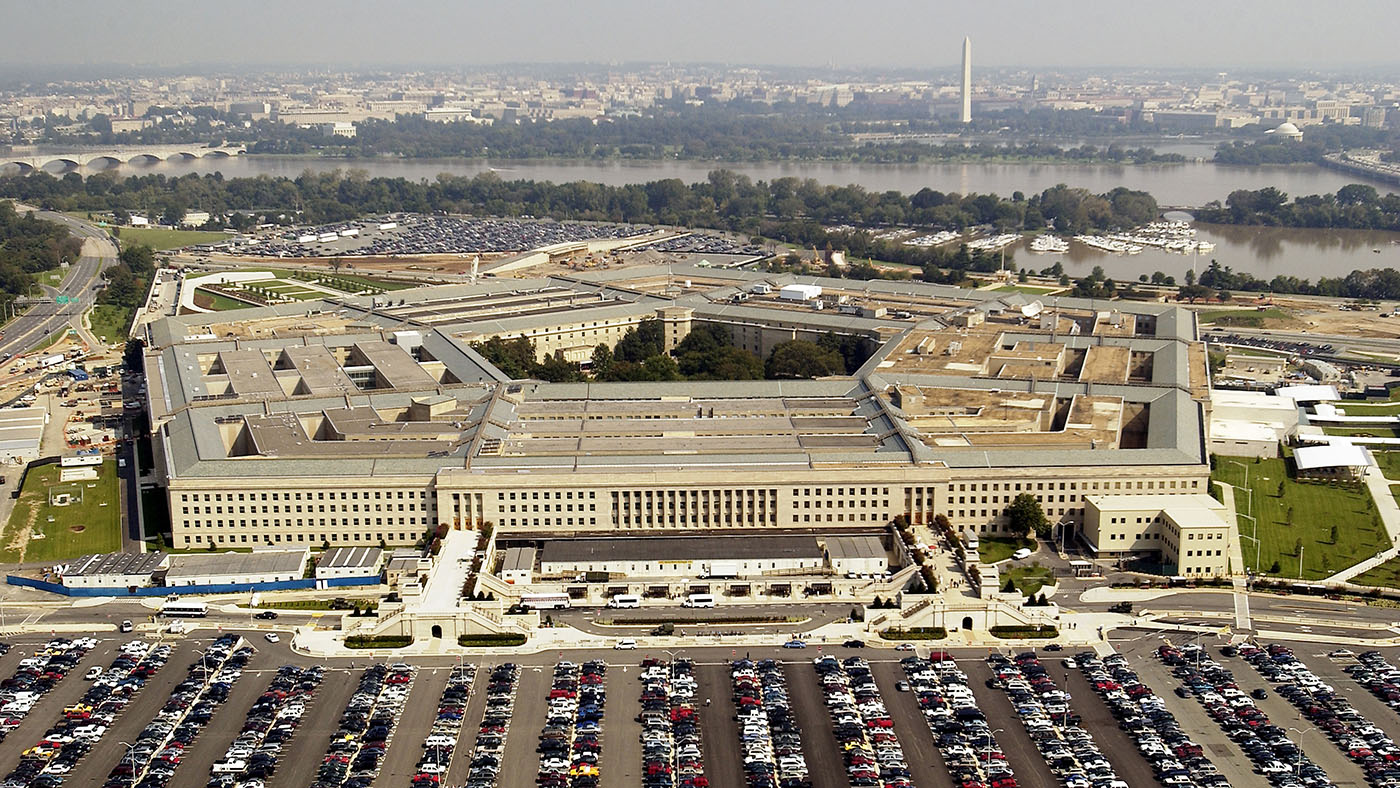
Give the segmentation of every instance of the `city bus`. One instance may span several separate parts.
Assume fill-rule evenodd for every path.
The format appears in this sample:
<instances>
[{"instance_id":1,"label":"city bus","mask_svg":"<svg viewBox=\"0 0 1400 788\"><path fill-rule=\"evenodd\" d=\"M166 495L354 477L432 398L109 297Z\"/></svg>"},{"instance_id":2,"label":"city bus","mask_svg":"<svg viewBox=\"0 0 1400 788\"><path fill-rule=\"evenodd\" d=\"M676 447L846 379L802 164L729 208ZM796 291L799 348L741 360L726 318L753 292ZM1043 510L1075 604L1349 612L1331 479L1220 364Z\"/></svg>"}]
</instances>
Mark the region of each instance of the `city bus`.
<instances>
[{"instance_id":1,"label":"city bus","mask_svg":"<svg viewBox=\"0 0 1400 788\"><path fill-rule=\"evenodd\" d=\"M565 593L533 593L531 594L523 594L521 598L521 606L533 610L564 609L572 607L569 596Z\"/></svg>"},{"instance_id":2,"label":"city bus","mask_svg":"<svg viewBox=\"0 0 1400 788\"><path fill-rule=\"evenodd\" d=\"M165 601L160 610L160 615L168 617L206 617L208 613L208 605L203 602L173 599Z\"/></svg>"}]
</instances>

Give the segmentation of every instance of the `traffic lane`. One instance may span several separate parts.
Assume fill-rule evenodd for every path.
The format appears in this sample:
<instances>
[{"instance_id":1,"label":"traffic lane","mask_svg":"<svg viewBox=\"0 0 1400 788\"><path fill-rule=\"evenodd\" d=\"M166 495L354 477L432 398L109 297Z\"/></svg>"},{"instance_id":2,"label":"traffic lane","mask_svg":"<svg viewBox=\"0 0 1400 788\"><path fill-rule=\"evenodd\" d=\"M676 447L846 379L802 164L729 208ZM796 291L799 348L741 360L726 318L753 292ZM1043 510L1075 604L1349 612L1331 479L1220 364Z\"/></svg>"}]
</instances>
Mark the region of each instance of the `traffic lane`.
<instances>
[{"instance_id":1,"label":"traffic lane","mask_svg":"<svg viewBox=\"0 0 1400 788\"><path fill-rule=\"evenodd\" d=\"M1365 717L1393 740L1400 741L1400 720L1395 709L1391 708L1343 671L1344 663L1337 662L1326 656L1325 652L1304 653L1308 650L1301 645L1293 651L1300 660L1317 675L1332 686ZM1387 656L1388 661L1394 662L1392 654Z\"/></svg>"},{"instance_id":2,"label":"traffic lane","mask_svg":"<svg viewBox=\"0 0 1400 788\"><path fill-rule=\"evenodd\" d=\"M460 730L447 773L443 777L443 785L465 785L475 743L486 708L487 688L493 663L476 664L471 691L468 697Z\"/></svg>"},{"instance_id":3,"label":"traffic lane","mask_svg":"<svg viewBox=\"0 0 1400 788\"><path fill-rule=\"evenodd\" d=\"M791 709L801 727L801 743L809 774L815 788L847 788L849 781L840 746L836 740L830 715L826 707L818 677L812 663L804 661L783 663Z\"/></svg>"},{"instance_id":4,"label":"traffic lane","mask_svg":"<svg viewBox=\"0 0 1400 788\"><path fill-rule=\"evenodd\" d=\"M697 685L702 746L704 756L705 774L713 788L743 788L745 782L742 769L743 755L740 745L732 687L731 670L727 664L697 664L694 668Z\"/></svg>"},{"instance_id":5,"label":"traffic lane","mask_svg":"<svg viewBox=\"0 0 1400 788\"><path fill-rule=\"evenodd\" d=\"M1267 715L1272 723L1286 729L1292 727L1304 732L1292 737L1295 742L1300 742L1305 754L1326 772L1333 782L1338 784L1351 783L1362 785L1367 783L1364 772L1333 744L1324 733L1303 716L1290 702L1274 693L1274 686L1264 681L1251 665L1239 658L1220 658L1218 662L1231 670L1239 689L1249 694L1258 689L1266 689L1269 695L1264 699L1254 701L1257 707Z\"/></svg>"},{"instance_id":6,"label":"traffic lane","mask_svg":"<svg viewBox=\"0 0 1400 788\"><path fill-rule=\"evenodd\" d=\"M552 681L552 666L524 668L519 671L519 685L503 754L498 784L502 788L530 788L535 785L540 759L538 751L539 737L547 717L547 697Z\"/></svg>"},{"instance_id":7,"label":"traffic lane","mask_svg":"<svg viewBox=\"0 0 1400 788\"><path fill-rule=\"evenodd\" d=\"M302 788L312 782L326 751L331 736L337 729L346 704L357 687L363 670L327 669L324 674L323 679L292 737L283 747L283 754L278 758L279 767L267 785L275 788Z\"/></svg>"},{"instance_id":8,"label":"traffic lane","mask_svg":"<svg viewBox=\"0 0 1400 788\"><path fill-rule=\"evenodd\" d=\"M262 650L256 650L230 691L227 700L216 708L208 724L202 728L199 735L185 751L171 779L173 785L196 785L209 779L211 764L221 760L229 746L241 731L248 711L256 699L266 691L275 674L268 656Z\"/></svg>"},{"instance_id":9,"label":"traffic lane","mask_svg":"<svg viewBox=\"0 0 1400 788\"><path fill-rule=\"evenodd\" d=\"M40 741L44 734L62 715L62 709L78 700L87 690L89 683L84 678L85 672L93 665L108 666L121 644L105 638L94 648L46 694L30 711L20 724L6 736L6 746L0 749L0 774L8 774L19 762L22 752Z\"/></svg>"},{"instance_id":10,"label":"traffic lane","mask_svg":"<svg viewBox=\"0 0 1400 788\"><path fill-rule=\"evenodd\" d=\"M896 683L905 679L902 667L896 663L871 664L871 671L893 721L896 734L900 742L914 784L932 786L947 782L949 778L945 763L933 740L932 733L913 693L896 690Z\"/></svg>"},{"instance_id":11,"label":"traffic lane","mask_svg":"<svg viewBox=\"0 0 1400 788\"><path fill-rule=\"evenodd\" d=\"M417 771L415 767L423 751L423 744L436 717L438 705L450 674L451 668L419 668L402 714L394 727L392 736L381 766L378 779L384 784L407 785Z\"/></svg>"},{"instance_id":12,"label":"traffic lane","mask_svg":"<svg viewBox=\"0 0 1400 788\"><path fill-rule=\"evenodd\" d=\"M1059 788L1060 784L1029 737L1017 714L1003 691L989 688L986 682L993 677L989 666L981 659L971 658L958 660L958 666L966 673L978 707L983 711L998 743L1014 773L1019 786L1027 788Z\"/></svg>"},{"instance_id":13,"label":"traffic lane","mask_svg":"<svg viewBox=\"0 0 1400 788\"><path fill-rule=\"evenodd\" d=\"M1120 650L1140 679L1160 697L1177 720L1182 730L1204 749L1206 755L1235 788L1266 788L1268 781L1254 771L1253 764L1194 699L1181 699L1173 691L1181 684L1152 652L1152 644L1144 642L1133 647Z\"/></svg>"},{"instance_id":14,"label":"traffic lane","mask_svg":"<svg viewBox=\"0 0 1400 788\"><path fill-rule=\"evenodd\" d=\"M608 668L605 681L606 701L600 739L602 749L599 764L602 782L609 786L641 786L641 749L640 740L641 728L638 718L640 707L641 685L638 666L634 664L611 664Z\"/></svg>"},{"instance_id":15,"label":"traffic lane","mask_svg":"<svg viewBox=\"0 0 1400 788\"><path fill-rule=\"evenodd\" d=\"M1055 672L1064 672L1063 686L1071 697L1070 706L1082 717L1082 725L1088 730L1119 777L1130 785L1153 785L1156 781L1155 772L1139 751L1135 741L1120 728L1117 720L1080 671L1065 669L1056 662L1052 666L1047 660L1047 668Z\"/></svg>"},{"instance_id":16,"label":"traffic lane","mask_svg":"<svg viewBox=\"0 0 1400 788\"><path fill-rule=\"evenodd\" d=\"M120 742L133 742L138 733L149 724L168 699L173 688L185 678L187 666L198 656L192 643L174 644L166 664L150 678L113 723L105 735L95 742L87 754L66 777L65 781L74 786L101 785L120 759L126 755L126 749Z\"/></svg>"}]
</instances>

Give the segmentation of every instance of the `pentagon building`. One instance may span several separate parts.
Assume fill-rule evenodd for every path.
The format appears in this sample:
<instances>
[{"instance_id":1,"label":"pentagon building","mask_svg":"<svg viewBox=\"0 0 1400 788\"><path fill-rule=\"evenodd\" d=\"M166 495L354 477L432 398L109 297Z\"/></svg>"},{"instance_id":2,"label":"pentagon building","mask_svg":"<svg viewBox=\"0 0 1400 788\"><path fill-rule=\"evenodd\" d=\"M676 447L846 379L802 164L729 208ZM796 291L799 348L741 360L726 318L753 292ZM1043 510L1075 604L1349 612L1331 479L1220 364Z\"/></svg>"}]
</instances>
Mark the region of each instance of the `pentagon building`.
<instances>
[{"instance_id":1,"label":"pentagon building","mask_svg":"<svg viewBox=\"0 0 1400 788\"><path fill-rule=\"evenodd\" d=\"M903 513L922 523L942 512L963 531L993 535L1005 527L1004 508L1020 492L1036 495L1052 522L1082 523L1086 496L1205 493L1207 364L1192 312L1173 306L1028 296L903 282L836 280L713 268L629 269L412 289L378 297L355 297L167 318L147 328L146 375L159 478L168 491L174 546L410 544L441 523L458 529L489 521L507 533L548 535L689 534L874 529ZM872 355L854 375L810 380L637 383L553 383L509 379L470 347L487 337L531 337L539 354L580 361L648 318L663 321L668 348L701 323L726 325L737 344L764 356L779 342L833 334L861 339Z\"/></svg>"}]
</instances>

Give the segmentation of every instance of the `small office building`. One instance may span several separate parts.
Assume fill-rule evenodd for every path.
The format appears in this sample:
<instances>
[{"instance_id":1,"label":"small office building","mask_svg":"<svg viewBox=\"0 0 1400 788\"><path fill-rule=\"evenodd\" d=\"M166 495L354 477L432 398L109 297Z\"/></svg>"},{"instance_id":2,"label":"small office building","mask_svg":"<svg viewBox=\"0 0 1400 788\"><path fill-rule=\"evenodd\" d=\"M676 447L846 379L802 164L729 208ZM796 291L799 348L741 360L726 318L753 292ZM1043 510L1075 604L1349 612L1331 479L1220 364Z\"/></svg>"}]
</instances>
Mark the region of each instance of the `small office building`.
<instances>
[{"instance_id":1,"label":"small office building","mask_svg":"<svg viewBox=\"0 0 1400 788\"><path fill-rule=\"evenodd\" d=\"M169 567L164 573L164 584L168 587L229 584L236 585L268 583L303 579L310 551L305 548L298 550L253 548L253 552L245 553L232 552L172 555Z\"/></svg>"},{"instance_id":2,"label":"small office building","mask_svg":"<svg viewBox=\"0 0 1400 788\"><path fill-rule=\"evenodd\" d=\"M1085 525L1080 536L1096 556L1103 558L1157 557L1166 568L1175 567L1173 574L1191 578L1223 577L1229 574L1229 541L1234 525L1225 519L1225 506L1208 495L1157 495L1086 496Z\"/></svg>"},{"instance_id":3,"label":"small office building","mask_svg":"<svg viewBox=\"0 0 1400 788\"><path fill-rule=\"evenodd\" d=\"M526 585L532 582L534 573L533 568L537 551L531 547L512 547L505 550L499 575L505 582L512 584Z\"/></svg>"},{"instance_id":4,"label":"small office building","mask_svg":"<svg viewBox=\"0 0 1400 788\"><path fill-rule=\"evenodd\" d=\"M172 557L169 553L160 552L144 553L119 553L85 555L65 565L55 567L63 585L69 588L125 588L150 586L153 573L167 567Z\"/></svg>"},{"instance_id":5,"label":"small office building","mask_svg":"<svg viewBox=\"0 0 1400 788\"><path fill-rule=\"evenodd\" d=\"M837 536L825 538L825 549L830 567L836 574L881 575L889 569L889 559L879 537L871 536Z\"/></svg>"}]
</instances>

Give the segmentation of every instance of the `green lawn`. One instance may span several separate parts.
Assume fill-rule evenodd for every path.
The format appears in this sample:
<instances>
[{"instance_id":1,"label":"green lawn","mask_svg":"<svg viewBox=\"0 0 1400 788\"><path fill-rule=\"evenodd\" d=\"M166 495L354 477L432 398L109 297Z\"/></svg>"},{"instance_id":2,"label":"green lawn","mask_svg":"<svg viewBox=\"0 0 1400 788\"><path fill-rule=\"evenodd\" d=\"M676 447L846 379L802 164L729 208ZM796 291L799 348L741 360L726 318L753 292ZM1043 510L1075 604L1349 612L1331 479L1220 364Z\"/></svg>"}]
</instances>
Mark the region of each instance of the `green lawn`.
<instances>
[{"instance_id":1,"label":"green lawn","mask_svg":"<svg viewBox=\"0 0 1400 788\"><path fill-rule=\"evenodd\" d=\"M110 344L116 344L124 342L127 337L127 331L133 316L133 309L109 304L100 304L93 308L90 318L92 332L100 338L104 338Z\"/></svg>"},{"instance_id":2,"label":"green lawn","mask_svg":"<svg viewBox=\"0 0 1400 788\"><path fill-rule=\"evenodd\" d=\"M1285 459L1261 460L1219 456L1212 478L1236 486L1235 506L1238 514L1256 516L1260 547L1247 538L1242 546L1246 564L1252 569L1268 573L1276 560L1282 577L1298 577L1299 557L1294 547L1301 539L1304 565L1301 579L1312 580L1323 578L1373 555L1388 545L1388 539L1366 489L1321 482L1299 482L1290 477ZM1239 517L1239 531L1247 537L1254 536L1254 528L1246 517ZM1247 470L1252 496L1252 513L1250 498L1243 486ZM1333 524L1338 528L1337 543L1332 543L1330 533Z\"/></svg>"},{"instance_id":3,"label":"green lawn","mask_svg":"<svg viewBox=\"0 0 1400 788\"><path fill-rule=\"evenodd\" d=\"M1008 578L1024 596L1029 596L1039 593L1043 586L1055 584L1053 571L1047 567L1032 565L1017 567L1001 573L1003 585Z\"/></svg>"},{"instance_id":4,"label":"green lawn","mask_svg":"<svg viewBox=\"0 0 1400 788\"><path fill-rule=\"evenodd\" d=\"M328 273L321 275L330 280L319 284L333 289L344 290L343 284L361 288L377 288L387 291L405 289L422 286L416 283L384 280L340 272L342 273ZM294 279L289 276L285 278Z\"/></svg>"},{"instance_id":5,"label":"green lawn","mask_svg":"<svg viewBox=\"0 0 1400 788\"><path fill-rule=\"evenodd\" d=\"M1351 579L1352 583L1369 586L1375 586L1400 589L1400 558L1393 558L1385 563Z\"/></svg>"},{"instance_id":6,"label":"green lawn","mask_svg":"<svg viewBox=\"0 0 1400 788\"><path fill-rule=\"evenodd\" d=\"M1266 319L1286 319L1290 317L1288 313L1276 308L1269 308L1264 310L1238 309L1224 309L1198 312L1198 321L1202 323L1209 323L1219 326L1230 326L1260 328L1264 327Z\"/></svg>"},{"instance_id":7,"label":"green lawn","mask_svg":"<svg viewBox=\"0 0 1400 788\"><path fill-rule=\"evenodd\" d=\"M224 311L236 309L253 308L254 305L202 288L197 288L195 296L196 305L217 311Z\"/></svg>"},{"instance_id":8,"label":"green lawn","mask_svg":"<svg viewBox=\"0 0 1400 788\"><path fill-rule=\"evenodd\" d=\"M119 237L123 243L139 243L157 250L173 249L190 245L224 240L228 238L227 234L219 232L157 228L143 228L121 227L112 229L119 230Z\"/></svg>"},{"instance_id":9,"label":"green lawn","mask_svg":"<svg viewBox=\"0 0 1400 788\"><path fill-rule=\"evenodd\" d=\"M117 551L121 546L119 483L115 461L107 460L100 467L98 479L59 484L60 468L56 463L31 469L4 531L3 547L0 551L0 562L47 562L77 557L84 554ZM52 486L62 490L81 490L83 501L65 506L50 506L48 493ZM33 534L42 534L42 538L33 538Z\"/></svg>"},{"instance_id":10,"label":"green lawn","mask_svg":"<svg viewBox=\"0 0 1400 788\"><path fill-rule=\"evenodd\" d=\"M1395 416L1400 415L1400 402L1392 401L1374 401L1368 402L1346 401L1339 404L1341 409L1349 416Z\"/></svg>"},{"instance_id":11,"label":"green lawn","mask_svg":"<svg viewBox=\"0 0 1400 788\"><path fill-rule=\"evenodd\" d=\"M1388 479L1394 481L1400 481L1400 451L1375 451L1373 454L1384 476Z\"/></svg>"},{"instance_id":12,"label":"green lawn","mask_svg":"<svg viewBox=\"0 0 1400 788\"><path fill-rule=\"evenodd\" d=\"M980 559L983 563L992 564L1010 558L1015 551L1026 547L1034 552L1037 543L1031 539L1024 539L1009 537L979 537L979 551Z\"/></svg>"}]
</instances>

